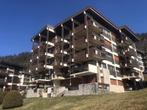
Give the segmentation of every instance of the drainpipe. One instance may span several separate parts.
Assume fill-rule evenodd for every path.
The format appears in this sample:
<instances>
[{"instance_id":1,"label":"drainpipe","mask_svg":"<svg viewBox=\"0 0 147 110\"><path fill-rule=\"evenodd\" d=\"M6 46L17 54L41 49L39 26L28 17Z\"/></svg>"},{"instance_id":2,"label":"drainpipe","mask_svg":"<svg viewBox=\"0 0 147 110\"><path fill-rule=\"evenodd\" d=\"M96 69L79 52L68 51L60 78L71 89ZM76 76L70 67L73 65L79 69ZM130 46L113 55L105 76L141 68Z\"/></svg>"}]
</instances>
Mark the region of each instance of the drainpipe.
<instances>
[{"instance_id":1,"label":"drainpipe","mask_svg":"<svg viewBox=\"0 0 147 110\"><path fill-rule=\"evenodd\" d=\"M97 90L96 91L98 95L98 91L99 81L100 69L99 63L98 60L96 64L97 68Z\"/></svg>"}]
</instances>

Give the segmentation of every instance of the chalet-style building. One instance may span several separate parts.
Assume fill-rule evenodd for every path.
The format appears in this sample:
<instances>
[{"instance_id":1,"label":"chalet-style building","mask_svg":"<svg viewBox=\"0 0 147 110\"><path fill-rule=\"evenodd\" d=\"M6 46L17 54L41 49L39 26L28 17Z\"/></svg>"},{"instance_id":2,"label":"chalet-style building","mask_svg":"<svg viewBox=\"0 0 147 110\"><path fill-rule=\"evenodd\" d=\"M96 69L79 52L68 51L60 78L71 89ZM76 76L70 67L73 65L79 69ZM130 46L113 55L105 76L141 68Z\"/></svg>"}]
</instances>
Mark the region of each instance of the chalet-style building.
<instances>
[{"instance_id":1,"label":"chalet-style building","mask_svg":"<svg viewBox=\"0 0 147 110\"><path fill-rule=\"evenodd\" d=\"M32 51L32 57L30 60L30 68L29 73L33 76L31 81L34 86L39 88L52 88L53 94L56 96L62 93L65 95L76 95L89 94L96 93L100 91L104 91L123 92L127 90L135 90L141 88L141 83L143 79L143 73L144 69L141 56L137 50L135 44L138 40L134 33L126 26L118 27L106 18L99 12L92 8L85 8L79 12L53 27L53 26L48 25L41 29L37 34L33 36L32 40L33 44Z\"/></svg>"},{"instance_id":2,"label":"chalet-style building","mask_svg":"<svg viewBox=\"0 0 147 110\"><path fill-rule=\"evenodd\" d=\"M24 85L24 76L23 67L15 64L5 62L1 61L0 64L0 90L6 91L13 90L20 90L20 87L21 89Z\"/></svg>"}]
</instances>

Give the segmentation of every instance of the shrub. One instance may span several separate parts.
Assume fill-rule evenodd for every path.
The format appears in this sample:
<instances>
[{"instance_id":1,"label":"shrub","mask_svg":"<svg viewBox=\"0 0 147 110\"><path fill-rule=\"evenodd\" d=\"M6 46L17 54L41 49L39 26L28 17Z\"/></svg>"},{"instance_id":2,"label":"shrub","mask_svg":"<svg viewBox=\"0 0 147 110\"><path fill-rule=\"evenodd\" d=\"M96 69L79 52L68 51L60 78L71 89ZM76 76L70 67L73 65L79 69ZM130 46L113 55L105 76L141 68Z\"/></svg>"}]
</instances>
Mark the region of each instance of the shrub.
<instances>
[{"instance_id":1,"label":"shrub","mask_svg":"<svg viewBox=\"0 0 147 110\"><path fill-rule=\"evenodd\" d=\"M4 98L3 101L2 105L3 109L11 108L18 107L23 105L23 98L19 92L15 91L11 91L7 93Z\"/></svg>"},{"instance_id":2,"label":"shrub","mask_svg":"<svg viewBox=\"0 0 147 110\"><path fill-rule=\"evenodd\" d=\"M0 106L2 104L4 97L6 94L6 92L0 91Z\"/></svg>"}]
</instances>

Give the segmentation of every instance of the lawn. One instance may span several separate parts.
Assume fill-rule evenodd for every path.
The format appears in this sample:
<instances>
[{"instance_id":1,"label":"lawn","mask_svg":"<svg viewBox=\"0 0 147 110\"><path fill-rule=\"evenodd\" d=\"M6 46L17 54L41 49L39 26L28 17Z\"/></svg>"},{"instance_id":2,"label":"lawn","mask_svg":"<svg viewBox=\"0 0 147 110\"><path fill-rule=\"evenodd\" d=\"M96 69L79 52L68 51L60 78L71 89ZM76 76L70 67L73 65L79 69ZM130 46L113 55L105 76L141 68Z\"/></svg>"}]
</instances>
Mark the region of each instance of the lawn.
<instances>
[{"instance_id":1,"label":"lawn","mask_svg":"<svg viewBox=\"0 0 147 110\"><path fill-rule=\"evenodd\" d=\"M50 98L52 99L46 98L35 98L25 99L24 102L24 106L17 108L11 110L147 110L147 89L146 89L138 91L130 92L128 92L119 94L113 93L101 95L82 96L68 97L64 97Z\"/></svg>"}]
</instances>

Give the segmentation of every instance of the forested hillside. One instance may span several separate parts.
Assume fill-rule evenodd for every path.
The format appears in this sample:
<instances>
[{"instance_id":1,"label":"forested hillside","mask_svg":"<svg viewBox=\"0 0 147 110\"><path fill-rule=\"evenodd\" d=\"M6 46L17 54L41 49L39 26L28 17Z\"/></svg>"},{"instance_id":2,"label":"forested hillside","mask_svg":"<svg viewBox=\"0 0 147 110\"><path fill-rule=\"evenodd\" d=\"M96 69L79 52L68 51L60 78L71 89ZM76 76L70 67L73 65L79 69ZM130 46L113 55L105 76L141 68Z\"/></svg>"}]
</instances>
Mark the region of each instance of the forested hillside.
<instances>
[{"instance_id":1,"label":"forested hillside","mask_svg":"<svg viewBox=\"0 0 147 110\"><path fill-rule=\"evenodd\" d=\"M31 53L29 52L24 52L22 53L21 53L17 55L12 55L1 57L0 56L0 61L5 61L11 63L18 64L25 67L27 69L29 65L29 61L31 56Z\"/></svg>"},{"instance_id":2,"label":"forested hillside","mask_svg":"<svg viewBox=\"0 0 147 110\"><path fill-rule=\"evenodd\" d=\"M147 52L147 33L143 33L141 34L137 34L137 35L140 40L138 43L136 43L137 48L145 52Z\"/></svg>"}]
</instances>

